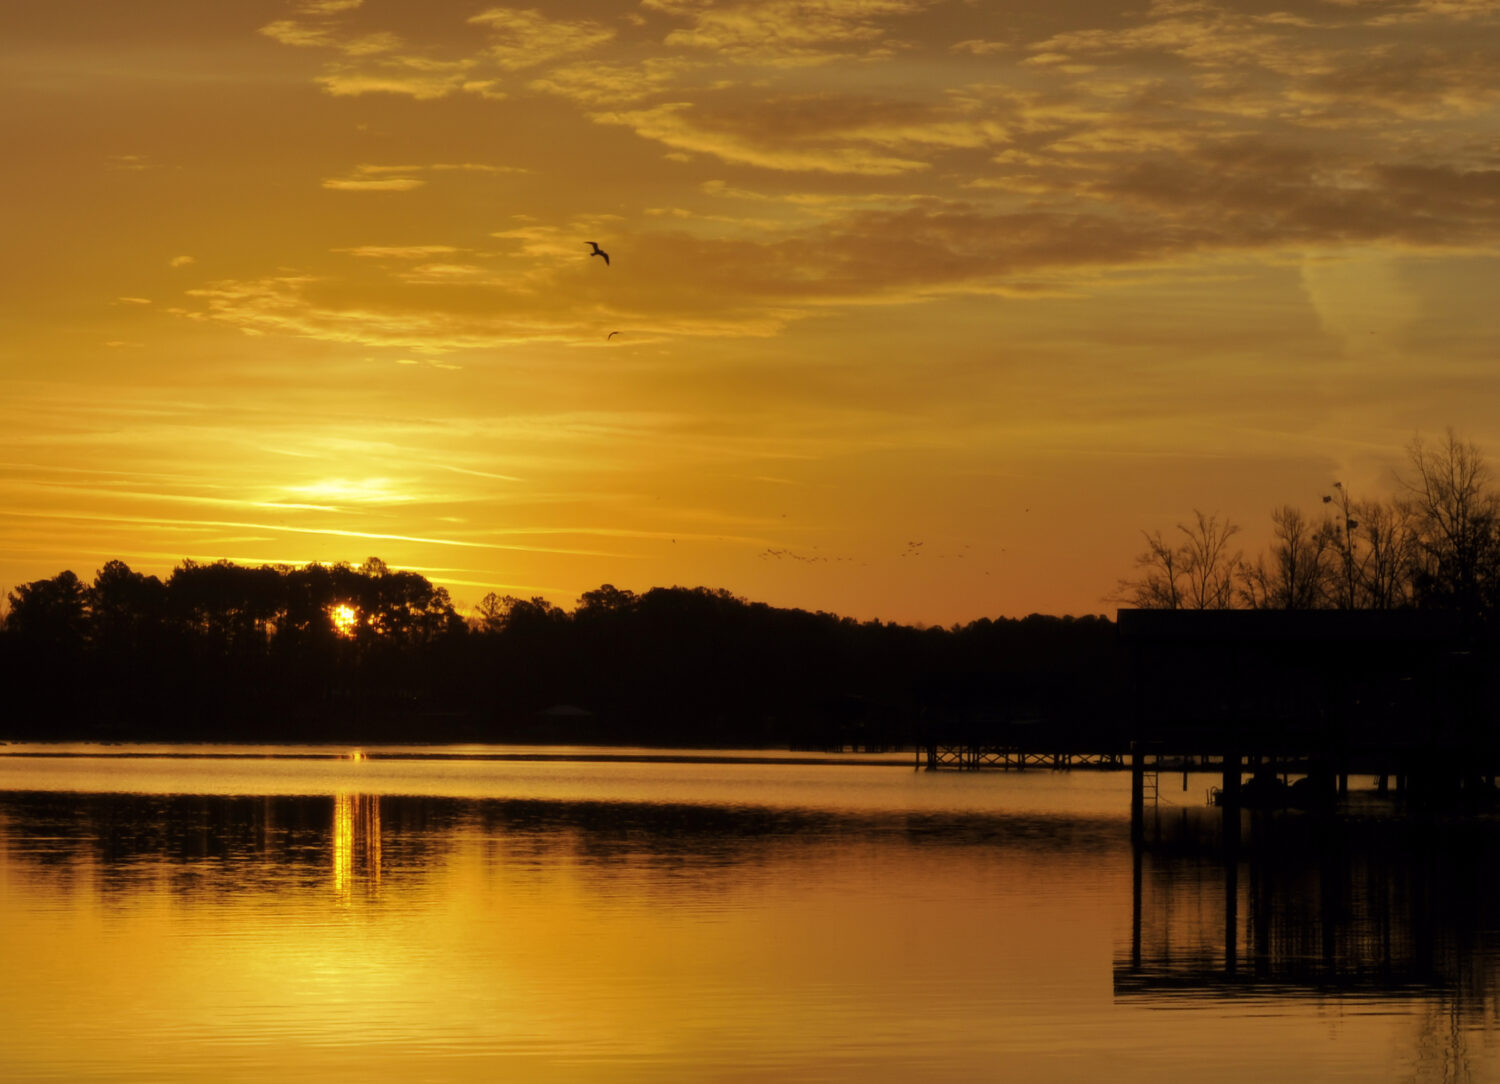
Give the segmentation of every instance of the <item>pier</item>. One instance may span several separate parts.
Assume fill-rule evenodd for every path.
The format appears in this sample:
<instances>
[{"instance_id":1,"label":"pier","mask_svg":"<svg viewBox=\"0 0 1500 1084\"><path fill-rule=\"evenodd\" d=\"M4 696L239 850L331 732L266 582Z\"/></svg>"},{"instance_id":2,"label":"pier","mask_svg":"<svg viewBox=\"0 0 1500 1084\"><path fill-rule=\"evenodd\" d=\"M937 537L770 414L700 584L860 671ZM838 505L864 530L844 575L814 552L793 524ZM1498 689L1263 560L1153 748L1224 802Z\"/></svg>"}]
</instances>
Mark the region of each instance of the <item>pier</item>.
<instances>
[{"instance_id":1,"label":"pier","mask_svg":"<svg viewBox=\"0 0 1500 1084\"><path fill-rule=\"evenodd\" d=\"M1182 611L1122 610L1117 614L1118 647L1114 689L1101 719L1098 696L1042 695L1018 677L967 681L928 699L915 764L928 770L1130 770L1132 818L1138 829L1165 772L1214 771L1222 780L1211 797L1227 813L1255 805L1326 805L1348 793L1350 775L1373 776L1379 791L1413 799L1494 796L1500 758L1497 706L1500 700L1495 648L1474 636L1456 614L1430 611Z\"/></svg>"}]
</instances>

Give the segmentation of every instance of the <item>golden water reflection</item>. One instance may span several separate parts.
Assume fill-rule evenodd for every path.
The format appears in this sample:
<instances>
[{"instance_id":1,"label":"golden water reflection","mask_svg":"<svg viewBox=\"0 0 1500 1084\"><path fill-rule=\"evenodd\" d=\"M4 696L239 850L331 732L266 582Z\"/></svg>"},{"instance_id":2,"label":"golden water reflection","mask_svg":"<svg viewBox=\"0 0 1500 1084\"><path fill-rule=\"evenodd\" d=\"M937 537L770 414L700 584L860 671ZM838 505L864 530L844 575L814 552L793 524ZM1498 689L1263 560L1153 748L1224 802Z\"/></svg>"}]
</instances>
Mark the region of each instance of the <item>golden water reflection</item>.
<instances>
[{"instance_id":1,"label":"golden water reflection","mask_svg":"<svg viewBox=\"0 0 1500 1084\"><path fill-rule=\"evenodd\" d=\"M334 797L332 837L333 888L338 897L348 900L357 885L362 885L367 893L372 894L379 886L382 868L382 853L380 801L378 797L354 793L339 793Z\"/></svg>"},{"instance_id":2,"label":"golden water reflection","mask_svg":"<svg viewBox=\"0 0 1500 1084\"><path fill-rule=\"evenodd\" d=\"M1312 835L1301 828L1263 857L1253 833L1233 865L1194 837L1142 856L1132 852L1128 816L1054 810L1069 780L1052 780L1048 809L928 809L937 786L998 804L1033 782L899 773L902 784L924 789L909 806L850 800L848 769L829 771L825 805L428 797L347 789L295 796L0 791L0 1021L0 1081L155 1081L498 1080L630 1081L1108 1079L1119 1081L1313 1079L1500 1079L1500 869L1490 870L1495 830L1440 849L1432 833ZM709 767L701 782L731 793L746 769ZM618 767L576 767L600 791ZM1362 975L1354 997L1328 977ZM1427 969L1426 983L1410 985L1411 961ZM1461 1064L1462 1072L1431 1076L1428 1067ZM1375 951L1383 976L1359 963Z\"/></svg>"}]
</instances>

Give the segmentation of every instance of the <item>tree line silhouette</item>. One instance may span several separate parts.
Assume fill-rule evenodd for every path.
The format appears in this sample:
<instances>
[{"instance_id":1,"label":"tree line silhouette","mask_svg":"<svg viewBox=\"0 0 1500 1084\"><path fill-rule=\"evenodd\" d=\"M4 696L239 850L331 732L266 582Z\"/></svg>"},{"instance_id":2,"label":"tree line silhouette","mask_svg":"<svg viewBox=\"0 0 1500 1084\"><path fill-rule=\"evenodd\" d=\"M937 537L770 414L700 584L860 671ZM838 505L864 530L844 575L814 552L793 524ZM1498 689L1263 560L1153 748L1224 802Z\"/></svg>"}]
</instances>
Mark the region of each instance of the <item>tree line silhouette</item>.
<instances>
[{"instance_id":1,"label":"tree line silhouette","mask_svg":"<svg viewBox=\"0 0 1500 1084\"><path fill-rule=\"evenodd\" d=\"M372 557L362 565L259 566L183 561L163 580L109 560L88 584L71 571L14 588L0 634L0 672L8 694L0 738L237 741L578 741L716 746L888 746L912 743L930 718L950 727L1045 719L1054 726L1098 725L1120 713L1122 674L1114 623L1103 617L990 619L944 628L882 623L757 603L711 588L657 587L639 594L607 584L583 594L571 612L540 599L488 594L468 616L457 612L445 590ZM1200 512L1170 540L1157 531L1114 597L1127 606L1155 609L1439 609L1457 613L1488 643L1500 598L1500 499L1479 449L1450 433L1438 448L1414 439L1394 497L1356 499L1338 482L1322 495L1321 516L1287 505L1274 510L1272 544L1252 561L1232 546L1238 526Z\"/></svg>"},{"instance_id":2,"label":"tree line silhouette","mask_svg":"<svg viewBox=\"0 0 1500 1084\"><path fill-rule=\"evenodd\" d=\"M814 747L910 744L922 712L998 682L1014 697L1075 696L1107 687L1113 660L1114 624L1103 617L980 620L952 628L918 627L768 606L710 588L658 587L639 594L607 584L583 594L572 612L541 599L488 594L469 616L458 614L444 588L373 558L360 565L260 566L182 561L164 581L110 560L88 584L71 571L14 588L0 638L0 671L11 694L0 737L19 739L250 741L534 741Z\"/></svg>"},{"instance_id":3,"label":"tree line silhouette","mask_svg":"<svg viewBox=\"0 0 1500 1084\"><path fill-rule=\"evenodd\" d=\"M1120 580L1113 599L1139 609L1182 609L1379 610L1426 608L1453 611L1478 628L1500 607L1500 497L1480 449L1448 430L1443 444L1433 448L1417 437L1407 446L1407 468L1395 474L1395 494L1358 500L1337 480L1321 497L1321 515L1310 515L1290 504L1273 510L1270 548L1250 561L1231 542L1241 529L1228 520L1196 510L1193 523L1177 525L1177 536L1164 537L1161 531L1145 532L1147 548L1136 558L1134 575Z\"/></svg>"}]
</instances>

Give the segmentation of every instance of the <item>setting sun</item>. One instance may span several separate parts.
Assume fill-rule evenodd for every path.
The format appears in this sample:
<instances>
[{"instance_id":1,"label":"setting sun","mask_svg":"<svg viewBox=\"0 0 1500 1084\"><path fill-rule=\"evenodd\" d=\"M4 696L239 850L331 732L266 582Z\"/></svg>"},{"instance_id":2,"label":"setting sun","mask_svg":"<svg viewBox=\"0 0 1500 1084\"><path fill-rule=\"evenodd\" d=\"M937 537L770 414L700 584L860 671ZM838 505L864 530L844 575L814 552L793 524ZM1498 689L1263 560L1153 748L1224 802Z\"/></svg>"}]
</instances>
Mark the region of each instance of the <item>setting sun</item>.
<instances>
[{"instance_id":1,"label":"setting sun","mask_svg":"<svg viewBox=\"0 0 1500 1084\"><path fill-rule=\"evenodd\" d=\"M348 637L354 636L359 623L359 614L353 607L347 604L339 604L331 608L330 615L335 631L341 636Z\"/></svg>"}]
</instances>

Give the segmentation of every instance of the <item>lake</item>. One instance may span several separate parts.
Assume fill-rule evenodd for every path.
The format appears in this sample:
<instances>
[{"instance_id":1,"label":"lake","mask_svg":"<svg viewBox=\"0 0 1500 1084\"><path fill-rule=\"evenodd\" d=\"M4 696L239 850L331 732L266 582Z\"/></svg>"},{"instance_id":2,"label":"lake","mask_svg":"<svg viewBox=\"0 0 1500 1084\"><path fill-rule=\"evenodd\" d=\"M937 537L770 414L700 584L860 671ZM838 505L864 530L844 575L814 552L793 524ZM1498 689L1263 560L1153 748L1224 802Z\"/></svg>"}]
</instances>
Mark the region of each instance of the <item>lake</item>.
<instances>
[{"instance_id":1,"label":"lake","mask_svg":"<svg viewBox=\"0 0 1500 1084\"><path fill-rule=\"evenodd\" d=\"M632 1081L1499 1080L1500 828L1492 815L1397 817L1370 796L1345 815L1246 814L1240 844L1226 855L1219 812L1204 804L1210 776L1165 777L1142 848L1131 843L1128 772L914 772L911 757L701 754L619 749L22 746L0 746L0 1080L17 1081Z\"/></svg>"}]
</instances>

